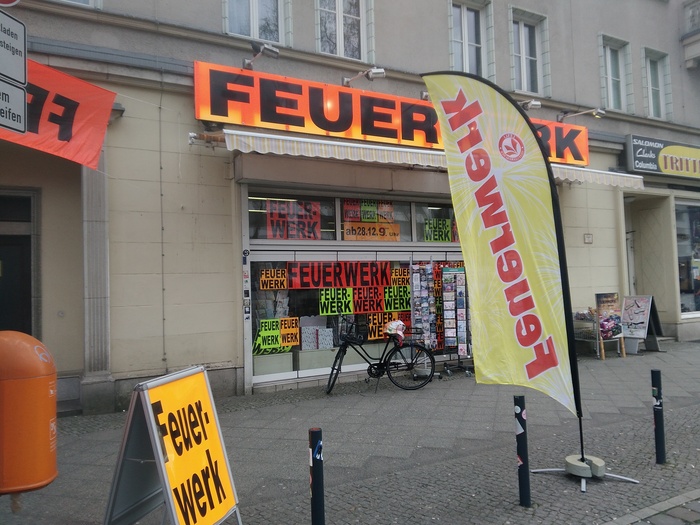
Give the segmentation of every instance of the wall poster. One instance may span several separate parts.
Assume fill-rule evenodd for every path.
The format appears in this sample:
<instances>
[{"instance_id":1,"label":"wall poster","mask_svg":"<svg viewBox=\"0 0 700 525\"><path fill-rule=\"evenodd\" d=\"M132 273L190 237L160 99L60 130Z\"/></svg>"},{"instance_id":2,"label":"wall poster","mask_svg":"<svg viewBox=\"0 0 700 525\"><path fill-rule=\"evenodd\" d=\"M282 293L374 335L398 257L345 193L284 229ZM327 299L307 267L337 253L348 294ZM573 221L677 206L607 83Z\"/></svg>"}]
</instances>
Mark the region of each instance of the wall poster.
<instances>
[{"instance_id":1,"label":"wall poster","mask_svg":"<svg viewBox=\"0 0 700 525\"><path fill-rule=\"evenodd\" d=\"M596 301L596 308L601 336L603 340L607 340L622 337L622 326L620 300L618 293L600 293L595 295Z\"/></svg>"},{"instance_id":2,"label":"wall poster","mask_svg":"<svg viewBox=\"0 0 700 525\"><path fill-rule=\"evenodd\" d=\"M401 240L401 230L400 225L395 219L395 209L393 201L364 199L343 199L342 211L343 225L343 239L351 241L386 241L397 242Z\"/></svg>"},{"instance_id":3,"label":"wall poster","mask_svg":"<svg viewBox=\"0 0 700 525\"><path fill-rule=\"evenodd\" d=\"M362 315L367 317L368 340L383 340L383 327L389 321L400 319L410 327L411 290L410 270L406 264L384 261L294 261L290 262L252 262L252 295L253 355L266 355L306 350L329 349L339 346L339 319Z\"/></svg>"}]
</instances>

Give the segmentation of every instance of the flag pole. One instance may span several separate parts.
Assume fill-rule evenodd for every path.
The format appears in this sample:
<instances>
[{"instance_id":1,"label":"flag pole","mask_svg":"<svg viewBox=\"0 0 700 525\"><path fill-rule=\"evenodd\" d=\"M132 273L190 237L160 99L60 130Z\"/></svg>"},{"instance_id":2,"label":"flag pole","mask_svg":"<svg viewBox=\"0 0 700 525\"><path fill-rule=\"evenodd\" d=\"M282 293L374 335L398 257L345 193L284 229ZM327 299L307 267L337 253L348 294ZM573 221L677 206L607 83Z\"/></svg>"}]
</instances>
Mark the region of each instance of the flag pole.
<instances>
[{"instance_id":1,"label":"flag pole","mask_svg":"<svg viewBox=\"0 0 700 525\"><path fill-rule=\"evenodd\" d=\"M541 149L547 170L550 187L553 214L558 251L562 289L562 298L567 336L568 353L572 382L572 387L575 407L579 425L580 456L578 458L574 455L565 458L565 469L545 469L535 470L531 472L563 471L581 478L581 491L586 492L586 479L593 477L599 478L610 477L638 484L638 480L605 472L605 463L602 459L592 456L586 458L584 448L583 423L579 373L577 360L575 335L567 264L559 198L551 167L546 150L535 127L523 109L515 101L511 101L525 118L533 132Z\"/></svg>"},{"instance_id":2,"label":"flag pole","mask_svg":"<svg viewBox=\"0 0 700 525\"><path fill-rule=\"evenodd\" d=\"M567 336L568 353L571 373L574 402L579 425L580 453L580 461L585 462L583 427L583 417L581 399L579 373L577 361L575 336L567 265L563 234L560 204L549 161L544 153L544 149L538 134L530 122L542 150L548 172L552 201L555 228L560 266L560 270L562 285L562 297L565 310L564 314Z\"/></svg>"}]
</instances>

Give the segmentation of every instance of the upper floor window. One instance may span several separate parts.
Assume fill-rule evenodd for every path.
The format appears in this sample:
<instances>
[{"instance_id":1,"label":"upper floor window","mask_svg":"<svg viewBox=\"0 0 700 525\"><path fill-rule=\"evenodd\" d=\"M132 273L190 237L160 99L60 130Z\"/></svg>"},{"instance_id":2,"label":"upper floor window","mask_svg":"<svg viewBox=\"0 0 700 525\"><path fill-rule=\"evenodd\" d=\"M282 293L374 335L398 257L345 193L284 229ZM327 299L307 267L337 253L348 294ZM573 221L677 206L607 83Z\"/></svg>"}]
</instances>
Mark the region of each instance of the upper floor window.
<instances>
[{"instance_id":1,"label":"upper floor window","mask_svg":"<svg viewBox=\"0 0 700 525\"><path fill-rule=\"evenodd\" d=\"M631 92L630 64L629 49L627 42L609 37L602 36L601 68L603 81L603 105L608 109L613 109L621 111L633 112Z\"/></svg>"},{"instance_id":2,"label":"upper floor window","mask_svg":"<svg viewBox=\"0 0 700 525\"><path fill-rule=\"evenodd\" d=\"M363 60L366 55L365 45L366 37L364 28L366 23L364 14L365 0L318 0L317 22L320 52L359 60Z\"/></svg>"},{"instance_id":3,"label":"upper floor window","mask_svg":"<svg viewBox=\"0 0 700 525\"><path fill-rule=\"evenodd\" d=\"M544 83L543 78L549 78L548 72L549 68L548 51L548 30L545 17L513 8L511 12L512 18L512 30L511 34L513 65L512 76L513 88L518 91L523 91L545 95L549 95L549 86Z\"/></svg>"},{"instance_id":4,"label":"upper floor window","mask_svg":"<svg viewBox=\"0 0 700 525\"><path fill-rule=\"evenodd\" d=\"M280 0L227 0L227 32L238 35L274 42L281 42L280 31L282 26Z\"/></svg>"},{"instance_id":5,"label":"upper floor window","mask_svg":"<svg viewBox=\"0 0 700 525\"><path fill-rule=\"evenodd\" d=\"M656 118L669 118L670 114L670 77L668 69L668 55L646 48L643 50L644 58L644 65L643 78L645 89L644 93L647 111L648 116Z\"/></svg>"},{"instance_id":6,"label":"upper floor window","mask_svg":"<svg viewBox=\"0 0 700 525\"><path fill-rule=\"evenodd\" d=\"M452 36L451 47L454 69L478 75L483 77L483 52L484 48L483 39L483 25L482 14L479 9L460 4L452 4Z\"/></svg>"}]
</instances>

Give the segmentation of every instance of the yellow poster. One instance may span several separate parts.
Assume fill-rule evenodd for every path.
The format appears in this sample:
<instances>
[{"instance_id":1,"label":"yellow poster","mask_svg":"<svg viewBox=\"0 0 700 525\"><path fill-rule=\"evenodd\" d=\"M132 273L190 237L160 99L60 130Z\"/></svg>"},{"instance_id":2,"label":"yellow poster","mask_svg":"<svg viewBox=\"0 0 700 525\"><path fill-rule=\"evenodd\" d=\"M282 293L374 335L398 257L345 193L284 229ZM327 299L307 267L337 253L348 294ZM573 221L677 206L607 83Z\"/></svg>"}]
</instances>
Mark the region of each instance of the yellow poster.
<instances>
[{"instance_id":1,"label":"yellow poster","mask_svg":"<svg viewBox=\"0 0 700 525\"><path fill-rule=\"evenodd\" d=\"M512 384L534 388L552 397L576 414L568 350L564 300L549 170L532 128L513 102L495 86L481 79L466 74L425 74L424 79L437 112L447 159L450 185L469 288L476 381L485 383Z\"/></svg>"},{"instance_id":2,"label":"yellow poster","mask_svg":"<svg viewBox=\"0 0 700 525\"><path fill-rule=\"evenodd\" d=\"M204 525L220 523L237 503L227 458L210 395L208 384L203 371L192 375L151 388L147 391L151 414L160 438L163 451L163 462L168 484L164 489L170 492L169 498L177 518L177 524L191 524Z\"/></svg>"}]
</instances>

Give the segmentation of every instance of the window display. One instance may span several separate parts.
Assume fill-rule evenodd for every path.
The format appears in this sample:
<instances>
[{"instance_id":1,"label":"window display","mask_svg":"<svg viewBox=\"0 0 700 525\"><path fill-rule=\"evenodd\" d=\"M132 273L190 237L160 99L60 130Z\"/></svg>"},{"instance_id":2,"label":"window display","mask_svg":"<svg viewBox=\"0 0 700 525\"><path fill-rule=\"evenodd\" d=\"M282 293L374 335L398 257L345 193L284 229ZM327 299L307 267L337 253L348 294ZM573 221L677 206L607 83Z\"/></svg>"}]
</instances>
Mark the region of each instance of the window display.
<instances>
[{"instance_id":1,"label":"window display","mask_svg":"<svg viewBox=\"0 0 700 525\"><path fill-rule=\"evenodd\" d=\"M249 232L252 252L275 241L296 246L278 259L268 260L251 255L249 284L250 288L249 316L253 362L253 376L260 382L316 376L333 362L333 350L340 345L339 337L344 324L350 320L359 321L368 348L383 344L383 327L390 321L400 320L407 326L409 335L420 339L434 352L454 352L464 348L465 338L457 333L465 324L456 318L465 310L456 308L457 299L451 301L449 334L449 348L445 344L446 330L443 313L443 268L462 267L462 262L412 263L406 249L414 241L457 244L451 251L457 251L458 245L453 209L450 205L416 204L393 200L309 196L269 195L259 190L248 196ZM374 245L368 252L364 247L358 260L338 260L330 254L341 244L338 254L348 251L346 243ZM382 250L396 250L398 260L374 260L374 250L380 245ZM348 355L343 367L363 366ZM449 284L456 288L446 293L457 293L456 281ZM316 259L319 244L323 253ZM304 253L298 261L297 253Z\"/></svg>"},{"instance_id":2,"label":"window display","mask_svg":"<svg viewBox=\"0 0 700 525\"><path fill-rule=\"evenodd\" d=\"M383 327L387 322L399 319L410 326L410 281L408 265L390 261L292 261L288 262L251 262L253 349L253 356L270 356L276 354L291 354L293 359L280 365L279 372L326 367L333 361L329 351L338 346L339 326L345 318L360 315L366 317L367 341L383 340ZM327 356L304 354L307 350L326 351ZM253 372L258 375L257 363Z\"/></svg>"},{"instance_id":3,"label":"window display","mask_svg":"<svg viewBox=\"0 0 700 525\"><path fill-rule=\"evenodd\" d=\"M423 242L440 242L459 243L459 238L454 213L454 209L450 206L446 206L423 204L416 204L415 207L416 220L417 240Z\"/></svg>"},{"instance_id":4,"label":"window display","mask_svg":"<svg viewBox=\"0 0 700 525\"><path fill-rule=\"evenodd\" d=\"M348 241L377 241L388 242L411 241L410 203L382 200L360 199L342 199L341 203L342 215L342 239Z\"/></svg>"},{"instance_id":5,"label":"window display","mask_svg":"<svg viewBox=\"0 0 700 525\"><path fill-rule=\"evenodd\" d=\"M323 199L267 198L259 196L252 196L248 199L249 233L251 239L316 241L336 239L335 226L335 199Z\"/></svg>"},{"instance_id":6,"label":"window display","mask_svg":"<svg viewBox=\"0 0 700 525\"><path fill-rule=\"evenodd\" d=\"M680 294L681 298L681 312L686 313L700 311L700 205L677 204L676 211L677 244Z\"/></svg>"}]
</instances>

